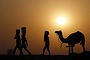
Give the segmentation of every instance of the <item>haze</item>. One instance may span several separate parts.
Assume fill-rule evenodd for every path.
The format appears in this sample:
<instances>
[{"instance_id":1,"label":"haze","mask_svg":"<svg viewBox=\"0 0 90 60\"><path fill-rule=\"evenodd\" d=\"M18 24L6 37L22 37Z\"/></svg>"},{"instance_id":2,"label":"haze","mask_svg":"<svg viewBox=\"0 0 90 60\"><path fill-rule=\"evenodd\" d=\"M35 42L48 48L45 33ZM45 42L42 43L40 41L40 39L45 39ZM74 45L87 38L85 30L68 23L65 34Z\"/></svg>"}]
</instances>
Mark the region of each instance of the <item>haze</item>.
<instances>
[{"instance_id":1,"label":"haze","mask_svg":"<svg viewBox=\"0 0 90 60\"><path fill-rule=\"evenodd\" d=\"M62 30L63 34L65 38L70 34L74 32L79 31L83 32L85 35L86 40L85 43L86 50L89 50L90 52L89 42L90 44L90 30L89 32L90 26L89 28L90 24L90 0L0 0L0 53L6 53L8 49L13 49L15 46L15 41L14 37L15 35L15 31L17 28L21 28L22 26L26 26L27 30L26 34L29 46L28 47L29 51L33 54L37 54L38 55L42 54L43 49L44 45L44 41L43 37L45 29L46 31L47 29L50 33L49 38L50 36L50 50L52 55L68 54L68 48L64 47L68 44L63 44L61 49L60 47L61 43L58 40L57 36L54 32L57 30ZM61 26L57 24L56 23L55 17L57 17L58 16L66 16L68 18L68 22L70 22L65 26ZM79 53L82 52L82 47L78 44L74 47L74 51Z\"/></svg>"}]
</instances>

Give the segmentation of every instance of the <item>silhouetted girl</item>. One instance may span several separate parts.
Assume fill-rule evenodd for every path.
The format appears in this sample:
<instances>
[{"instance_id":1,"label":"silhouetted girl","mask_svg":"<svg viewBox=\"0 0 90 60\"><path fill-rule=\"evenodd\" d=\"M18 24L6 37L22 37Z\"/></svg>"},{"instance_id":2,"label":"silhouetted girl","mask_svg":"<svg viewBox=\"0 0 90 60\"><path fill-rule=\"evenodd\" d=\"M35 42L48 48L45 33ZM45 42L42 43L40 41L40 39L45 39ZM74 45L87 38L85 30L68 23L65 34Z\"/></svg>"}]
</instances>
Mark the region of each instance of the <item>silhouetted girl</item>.
<instances>
[{"instance_id":1,"label":"silhouetted girl","mask_svg":"<svg viewBox=\"0 0 90 60\"><path fill-rule=\"evenodd\" d=\"M49 44L50 46L49 40L49 36L48 38L49 32L50 31L45 31L44 34L44 39L45 45L43 49L43 56L46 48L50 56Z\"/></svg>"},{"instance_id":2,"label":"silhouetted girl","mask_svg":"<svg viewBox=\"0 0 90 60\"><path fill-rule=\"evenodd\" d=\"M22 50L21 49L21 45L20 34L20 29L18 29L16 30L16 34L14 38L15 40L16 38L16 46L15 46L13 54L15 54L17 47L20 51L20 55L23 54Z\"/></svg>"},{"instance_id":3,"label":"silhouetted girl","mask_svg":"<svg viewBox=\"0 0 90 60\"><path fill-rule=\"evenodd\" d=\"M26 27L22 27L21 30L22 28L22 40L21 38L22 42L22 50L24 48L31 56L31 54L27 49L28 43L26 37Z\"/></svg>"}]
</instances>

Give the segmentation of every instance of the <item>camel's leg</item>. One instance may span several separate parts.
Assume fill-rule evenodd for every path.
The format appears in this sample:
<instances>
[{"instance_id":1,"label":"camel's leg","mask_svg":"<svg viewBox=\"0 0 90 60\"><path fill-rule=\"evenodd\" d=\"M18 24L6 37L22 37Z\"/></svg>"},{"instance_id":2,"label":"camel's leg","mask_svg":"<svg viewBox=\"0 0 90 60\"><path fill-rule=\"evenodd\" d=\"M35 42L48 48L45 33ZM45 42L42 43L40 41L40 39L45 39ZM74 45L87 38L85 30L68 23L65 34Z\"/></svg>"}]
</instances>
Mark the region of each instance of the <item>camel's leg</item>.
<instances>
[{"instance_id":1,"label":"camel's leg","mask_svg":"<svg viewBox=\"0 0 90 60\"><path fill-rule=\"evenodd\" d=\"M85 48L84 44L82 44L83 50L83 52L85 52Z\"/></svg>"},{"instance_id":2,"label":"camel's leg","mask_svg":"<svg viewBox=\"0 0 90 60\"><path fill-rule=\"evenodd\" d=\"M70 54L70 44L68 44L69 46L69 56Z\"/></svg>"},{"instance_id":3,"label":"camel's leg","mask_svg":"<svg viewBox=\"0 0 90 60\"><path fill-rule=\"evenodd\" d=\"M72 54L73 52L73 45L72 47Z\"/></svg>"},{"instance_id":4,"label":"camel's leg","mask_svg":"<svg viewBox=\"0 0 90 60\"><path fill-rule=\"evenodd\" d=\"M76 44L73 44L71 45L72 49L72 53L74 53L73 48L75 45Z\"/></svg>"},{"instance_id":5,"label":"camel's leg","mask_svg":"<svg viewBox=\"0 0 90 60\"><path fill-rule=\"evenodd\" d=\"M82 42L83 52L85 52L85 41Z\"/></svg>"}]
</instances>

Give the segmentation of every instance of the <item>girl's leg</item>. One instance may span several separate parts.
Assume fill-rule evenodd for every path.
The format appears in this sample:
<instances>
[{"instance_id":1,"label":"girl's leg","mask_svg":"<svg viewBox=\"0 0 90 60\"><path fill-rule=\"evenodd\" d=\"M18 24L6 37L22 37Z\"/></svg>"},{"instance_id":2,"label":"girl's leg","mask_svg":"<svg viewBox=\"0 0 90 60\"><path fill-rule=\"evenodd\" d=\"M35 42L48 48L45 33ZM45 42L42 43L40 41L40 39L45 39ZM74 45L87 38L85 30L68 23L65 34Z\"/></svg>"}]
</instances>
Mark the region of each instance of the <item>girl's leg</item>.
<instances>
[{"instance_id":1,"label":"girl's leg","mask_svg":"<svg viewBox=\"0 0 90 60\"><path fill-rule=\"evenodd\" d=\"M46 48L44 46L43 51L43 56Z\"/></svg>"},{"instance_id":2,"label":"girl's leg","mask_svg":"<svg viewBox=\"0 0 90 60\"><path fill-rule=\"evenodd\" d=\"M32 54L28 51L26 47L23 48L31 55Z\"/></svg>"},{"instance_id":3,"label":"girl's leg","mask_svg":"<svg viewBox=\"0 0 90 60\"><path fill-rule=\"evenodd\" d=\"M50 51L49 47L47 48L49 55L51 54Z\"/></svg>"},{"instance_id":4,"label":"girl's leg","mask_svg":"<svg viewBox=\"0 0 90 60\"><path fill-rule=\"evenodd\" d=\"M13 54L14 56L17 48L17 47L16 45L13 52Z\"/></svg>"}]
</instances>

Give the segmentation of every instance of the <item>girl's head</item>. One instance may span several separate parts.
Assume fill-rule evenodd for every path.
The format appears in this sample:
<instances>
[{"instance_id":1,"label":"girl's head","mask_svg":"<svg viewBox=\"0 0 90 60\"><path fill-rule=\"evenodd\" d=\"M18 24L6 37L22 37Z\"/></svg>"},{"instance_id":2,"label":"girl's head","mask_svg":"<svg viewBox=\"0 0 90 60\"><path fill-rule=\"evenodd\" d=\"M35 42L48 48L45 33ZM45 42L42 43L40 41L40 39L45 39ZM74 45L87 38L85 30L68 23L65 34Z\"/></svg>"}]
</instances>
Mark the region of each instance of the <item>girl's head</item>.
<instances>
[{"instance_id":1,"label":"girl's head","mask_svg":"<svg viewBox=\"0 0 90 60\"><path fill-rule=\"evenodd\" d=\"M19 35L20 33L20 29L16 29L16 35Z\"/></svg>"},{"instance_id":2,"label":"girl's head","mask_svg":"<svg viewBox=\"0 0 90 60\"><path fill-rule=\"evenodd\" d=\"M49 31L45 31L45 35L49 35Z\"/></svg>"},{"instance_id":3,"label":"girl's head","mask_svg":"<svg viewBox=\"0 0 90 60\"><path fill-rule=\"evenodd\" d=\"M22 34L26 34L26 27L22 27L21 30L22 30Z\"/></svg>"}]
</instances>

